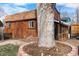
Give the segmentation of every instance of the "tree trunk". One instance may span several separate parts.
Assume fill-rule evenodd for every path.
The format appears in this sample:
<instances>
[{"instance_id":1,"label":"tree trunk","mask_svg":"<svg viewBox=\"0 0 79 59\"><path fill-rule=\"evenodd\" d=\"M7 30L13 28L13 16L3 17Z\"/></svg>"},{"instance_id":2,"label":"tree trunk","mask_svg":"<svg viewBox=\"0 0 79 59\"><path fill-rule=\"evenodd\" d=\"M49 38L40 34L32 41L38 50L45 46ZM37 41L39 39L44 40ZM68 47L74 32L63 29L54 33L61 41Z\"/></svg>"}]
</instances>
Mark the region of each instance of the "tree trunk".
<instances>
[{"instance_id":1,"label":"tree trunk","mask_svg":"<svg viewBox=\"0 0 79 59\"><path fill-rule=\"evenodd\" d=\"M41 3L37 5L37 13L38 27L38 31L39 43L39 47L43 47L50 48L55 46L54 33L54 13L52 7L53 5L50 3Z\"/></svg>"},{"instance_id":2,"label":"tree trunk","mask_svg":"<svg viewBox=\"0 0 79 59\"><path fill-rule=\"evenodd\" d=\"M3 27L0 27L0 34L1 40L4 40L4 36Z\"/></svg>"}]
</instances>

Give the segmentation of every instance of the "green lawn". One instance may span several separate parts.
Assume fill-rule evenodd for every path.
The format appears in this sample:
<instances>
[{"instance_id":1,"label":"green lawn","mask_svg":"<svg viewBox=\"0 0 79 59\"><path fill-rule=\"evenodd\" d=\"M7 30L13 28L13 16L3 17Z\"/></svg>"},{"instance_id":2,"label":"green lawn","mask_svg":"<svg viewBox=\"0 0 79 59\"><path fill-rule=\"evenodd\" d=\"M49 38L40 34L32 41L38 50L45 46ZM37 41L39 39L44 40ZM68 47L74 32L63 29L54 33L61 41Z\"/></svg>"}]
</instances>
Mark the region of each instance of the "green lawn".
<instances>
[{"instance_id":1,"label":"green lawn","mask_svg":"<svg viewBox=\"0 0 79 59\"><path fill-rule=\"evenodd\" d=\"M16 56L18 51L19 47L18 45L8 44L0 46L0 56Z\"/></svg>"}]
</instances>

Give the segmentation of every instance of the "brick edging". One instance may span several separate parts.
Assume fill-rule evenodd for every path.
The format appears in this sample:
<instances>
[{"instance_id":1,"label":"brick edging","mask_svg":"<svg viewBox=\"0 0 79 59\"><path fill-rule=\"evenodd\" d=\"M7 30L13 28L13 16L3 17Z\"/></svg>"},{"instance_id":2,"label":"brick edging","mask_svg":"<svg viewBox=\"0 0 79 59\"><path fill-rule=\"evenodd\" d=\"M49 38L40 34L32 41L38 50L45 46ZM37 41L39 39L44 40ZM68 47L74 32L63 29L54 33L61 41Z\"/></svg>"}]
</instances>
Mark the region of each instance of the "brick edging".
<instances>
[{"instance_id":1,"label":"brick edging","mask_svg":"<svg viewBox=\"0 0 79 59\"><path fill-rule=\"evenodd\" d=\"M66 55L63 56L78 56L78 48L73 46L73 45L70 44L65 42L57 41L55 41L66 45L67 45L71 47L72 47L72 51ZM34 42L29 42L31 43L27 43L20 46L19 50L17 55L20 56L30 56L30 55L24 52L23 49L24 46L32 43L36 43Z\"/></svg>"},{"instance_id":2,"label":"brick edging","mask_svg":"<svg viewBox=\"0 0 79 59\"><path fill-rule=\"evenodd\" d=\"M66 55L64 56L78 56L78 48L66 42L57 41L57 42L70 46L72 49L72 51Z\"/></svg>"}]
</instances>

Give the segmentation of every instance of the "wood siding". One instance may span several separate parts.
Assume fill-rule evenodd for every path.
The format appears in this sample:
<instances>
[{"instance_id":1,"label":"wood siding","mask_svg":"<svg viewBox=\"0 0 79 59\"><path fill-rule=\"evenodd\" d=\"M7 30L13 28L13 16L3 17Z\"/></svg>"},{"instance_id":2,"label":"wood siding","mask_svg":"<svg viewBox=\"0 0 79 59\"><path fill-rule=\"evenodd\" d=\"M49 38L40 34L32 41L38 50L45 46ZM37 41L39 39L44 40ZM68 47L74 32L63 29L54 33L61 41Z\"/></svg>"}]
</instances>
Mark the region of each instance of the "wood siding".
<instances>
[{"instance_id":1,"label":"wood siding","mask_svg":"<svg viewBox=\"0 0 79 59\"><path fill-rule=\"evenodd\" d=\"M59 13L55 11L54 14L54 19L59 21L60 19L60 13Z\"/></svg>"},{"instance_id":2,"label":"wood siding","mask_svg":"<svg viewBox=\"0 0 79 59\"><path fill-rule=\"evenodd\" d=\"M12 33L12 38L28 38L26 37L31 36L36 37L37 35L37 26L34 28L29 28L28 25L28 21L19 21L17 22L16 20L15 22L11 22L11 27L9 28L8 29L5 25L5 29L4 32L7 33ZM35 21L37 24L36 20L32 20ZM6 25L8 23L7 21Z\"/></svg>"},{"instance_id":3,"label":"wood siding","mask_svg":"<svg viewBox=\"0 0 79 59\"><path fill-rule=\"evenodd\" d=\"M5 27L4 32L7 33L11 33L12 34L12 38L27 38L29 36L37 37L38 35L37 22L37 17L36 10L33 11L25 12L12 15L10 15L6 16L5 21ZM35 21L36 25L36 27L34 28L29 28L28 21L32 21L31 20ZM54 19L58 21L60 20L60 13L59 13L56 11L54 11ZM56 24L58 28L54 27L56 28L55 31L56 29L58 33L55 35L58 36L59 35L61 28L60 29L61 25L59 23L55 23L55 26ZM62 24L62 29L63 27L66 31L67 27L66 26ZM7 27L7 23L11 23L11 26L9 28Z\"/></svg>"},{"instance_id":4,"label":"wood siding","mask_svg":"<svg viewBox=\"0 0 79 59\"><path fill-rule=\"evenodd\" d=\"M72 24L71 27L71 35L74 36L79 35L79 24Z\"/></svg>"},{"instance_id":5,"label":"wood siding","mask_svg":"<svg viewBox=\"0 0 79 59\"><path fill-rule=\"evenodd\" d=\"M9 15L5 17L6 21L5 19L6 23L8 21L18 21L31 19L36 19L37 15L36 17L36 10L32 10L34 11L30 11L19 13L13 15Z\"/></svg>"}]
</instances>

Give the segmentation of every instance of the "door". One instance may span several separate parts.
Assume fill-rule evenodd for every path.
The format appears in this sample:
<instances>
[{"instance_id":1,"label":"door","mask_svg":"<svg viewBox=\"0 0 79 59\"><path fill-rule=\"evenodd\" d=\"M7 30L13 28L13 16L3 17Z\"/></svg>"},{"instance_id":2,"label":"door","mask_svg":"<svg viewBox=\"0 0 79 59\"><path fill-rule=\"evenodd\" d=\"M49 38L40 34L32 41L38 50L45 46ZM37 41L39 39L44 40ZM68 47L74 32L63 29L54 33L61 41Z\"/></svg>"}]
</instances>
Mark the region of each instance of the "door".
<instances>
[{"instance_id":1,"label":"door","mask_svg":"<svg viewBox=\"0 0 79 59\"><path fill-rule=\"evenodd\" d=\"M55 40L58 40L58 24L56 23L54 23L54 34Z\"/></svg>"},{"instance_id":2,"label":"door","mask_svg":"<svg viewBox=\"0 0 79 59\"><path fill-rule=\"evenodd\" d=\"M15 38L23 38L23 33L22 22L16 22L15 27Z\"/></svg>"}]
</instances>

